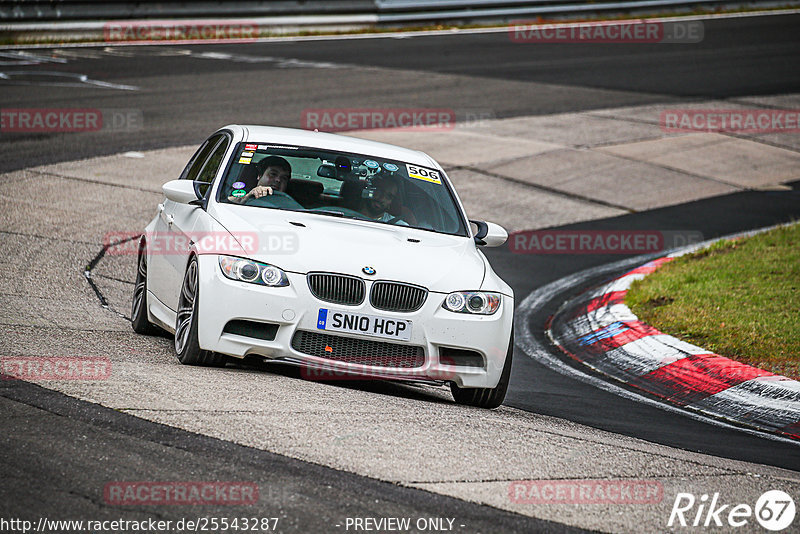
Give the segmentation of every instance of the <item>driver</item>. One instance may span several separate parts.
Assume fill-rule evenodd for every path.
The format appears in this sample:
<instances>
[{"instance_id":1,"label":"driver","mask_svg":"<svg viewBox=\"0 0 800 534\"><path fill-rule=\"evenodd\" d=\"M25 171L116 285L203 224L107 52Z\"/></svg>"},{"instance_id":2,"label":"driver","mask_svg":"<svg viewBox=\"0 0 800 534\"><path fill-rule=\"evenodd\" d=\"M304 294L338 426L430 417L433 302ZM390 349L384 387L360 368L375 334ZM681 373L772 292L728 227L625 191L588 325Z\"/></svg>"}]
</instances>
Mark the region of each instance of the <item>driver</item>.
<instances>
[{"instance_id":1,"label":"driver","mask_svg":"<svg viewBox=\"0 0 800 534\"><path fill-rule=\"evenodd\" d=\"M251 198L260 198L268 195L272 195L274 191L286 192L292 171L289 162L280 156L269 156L258 163L264 169L259 178L257 185L245 195L240 197L229 196L228 201L240 204Z\"/></svg>"},{"instance_id":2,"label":"driver","mask_svg":"<svg viewBox=\"0 0 800 534\"><path fill-rule=\"evenodd\" d=\"M372 179L373 193L371 196L362 198L359 209L362 214L371 219L381 222L389 222L408 226L408 223L389 213L388 210L399 193L399 187L396 181L388 177L377 176Z\"/></svg>"}]
</instances>

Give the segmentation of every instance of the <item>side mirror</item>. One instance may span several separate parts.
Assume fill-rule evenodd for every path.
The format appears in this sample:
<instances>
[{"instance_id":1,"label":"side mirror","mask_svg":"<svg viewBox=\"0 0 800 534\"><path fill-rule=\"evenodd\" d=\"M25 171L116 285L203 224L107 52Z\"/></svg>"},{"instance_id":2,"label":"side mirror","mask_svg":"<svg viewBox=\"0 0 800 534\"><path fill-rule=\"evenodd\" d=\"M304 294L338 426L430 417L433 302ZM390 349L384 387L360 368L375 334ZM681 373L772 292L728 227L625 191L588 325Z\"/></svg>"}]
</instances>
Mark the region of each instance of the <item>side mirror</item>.
<instances>
[{"instance_id":1,"label":"side mirror","mask_svg":"<svg viewBox=\"0 0 800 534\"><path fill-rule=\"evenodd\" d=\"M474 220L470 220L470 222L478 227L478 230L474 237L475 243L481 246L495 247L503 245L508 240L508 232L502 227L494 223Z\"/></svg>"},{"instance_id":2,"label":"side mirror","mask_svg":"<svg viewBox=\"0 0 800 534\"><path fill-rule=\"evenodd\" d=\"M202 199L195 182L188 180L173 180L166 183L162 186L162 190L168 199L177 203L188 204Z\"/></svg>"}]
</instances>

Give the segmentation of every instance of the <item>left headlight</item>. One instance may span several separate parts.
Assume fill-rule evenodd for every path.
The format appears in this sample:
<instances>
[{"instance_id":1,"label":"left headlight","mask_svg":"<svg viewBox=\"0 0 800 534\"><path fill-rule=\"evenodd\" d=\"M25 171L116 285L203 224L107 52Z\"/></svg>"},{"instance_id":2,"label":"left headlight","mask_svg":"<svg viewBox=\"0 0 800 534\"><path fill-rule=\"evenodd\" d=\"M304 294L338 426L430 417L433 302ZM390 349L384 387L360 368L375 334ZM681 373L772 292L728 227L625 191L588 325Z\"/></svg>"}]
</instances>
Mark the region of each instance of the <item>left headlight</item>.
<instances>
[{"instance_id":1,"label":"left headlight","mask_svg":"<svg viewBox=\"0 0 800 534\"><path fill-rule=\"evenodd\" d=\"M501 295L496 293L477 291L462 291L448 294L442 305L445 309L453 312L486 315L494 314L498 310L501 300Z\"/></svg>"},{"instance_id":2,"label":"left headlight","mask_svg":"<svg viewBox=\"0 0 800 534\"><path fill-rule=\"evenodd\" d=\"M288 279L284 271L275 266L242 258L227 256L219 256L219 264L223 275L232 280L240 281L273 287L281 287L289 285Z\"/></svg>"}]
</instances>

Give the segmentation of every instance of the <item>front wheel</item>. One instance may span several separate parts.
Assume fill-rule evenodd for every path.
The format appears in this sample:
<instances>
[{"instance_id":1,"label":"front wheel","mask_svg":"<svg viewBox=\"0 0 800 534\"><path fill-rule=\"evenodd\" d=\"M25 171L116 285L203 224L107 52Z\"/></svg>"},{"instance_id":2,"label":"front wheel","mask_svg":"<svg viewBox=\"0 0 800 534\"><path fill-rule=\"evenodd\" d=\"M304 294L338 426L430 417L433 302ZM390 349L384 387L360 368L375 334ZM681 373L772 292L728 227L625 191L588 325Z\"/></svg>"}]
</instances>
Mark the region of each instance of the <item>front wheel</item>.
<instances>
[{"instance_id":1,"label":"front wheel","mask_svg":"<svg viewBox=\"0 0 800 534\"><path fill-rule=\"evenodd\" d=\"M198 263L197 258L193 256L187 268L182 285L179 299L175 333L175 349L178 359L183 364L216 367L224 366L227 358L223 355L200 348L198 338L198 306L199 302Z\"/></svg>"},{"instance_id":2,"label":"front wheel","mask_svg":"<svg viewBox=\"0 0 800 534\"><path fill-rule=\"evenodd\" d=\"M499 382L495 388L462 388L453 383L450 384L452 394L456 403L466 405L489 409L497 408L501 405L506 395L507 389L509 384L514 343L514 335L512 327L507 354Z\"/></svg>"}]
</instances>

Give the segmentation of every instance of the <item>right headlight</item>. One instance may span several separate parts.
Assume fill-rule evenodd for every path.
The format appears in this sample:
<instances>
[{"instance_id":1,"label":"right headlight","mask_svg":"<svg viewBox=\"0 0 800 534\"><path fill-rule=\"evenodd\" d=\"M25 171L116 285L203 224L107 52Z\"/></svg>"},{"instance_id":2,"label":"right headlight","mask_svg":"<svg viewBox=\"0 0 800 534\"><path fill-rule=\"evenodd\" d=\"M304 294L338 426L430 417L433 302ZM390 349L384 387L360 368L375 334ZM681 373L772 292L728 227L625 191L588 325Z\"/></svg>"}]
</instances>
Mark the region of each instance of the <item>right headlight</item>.
<instances>
[{"instance_id":1,"label":"right headlight","mask_svg":"<svg viewBox=\"0 0 800 534\"><path fill-rule=\"evenodd\" d=\"M273 287L283 287L289 285L288 279L284 271L277 267L272 265L247 259L229 256L219 256L219 264L222 271L223 275L230 279L240 281Z\"/></svg>"},{"instance_id":2,"label":"right headlight","mask_svg":"<svg viewBox=\"0 0 800 534\"><path fill-rule=\"evenodd\" d=\"M497 293L478 291L461 291L448 294L443 303L443 308L453 312L486 315L494 314L499 308L501 300L501 295Z\"/></svg>"}]
</instances>

